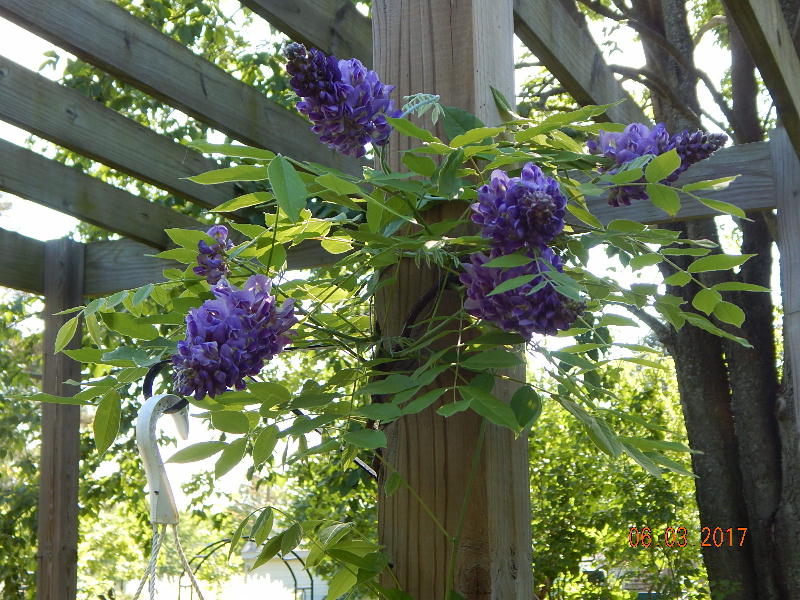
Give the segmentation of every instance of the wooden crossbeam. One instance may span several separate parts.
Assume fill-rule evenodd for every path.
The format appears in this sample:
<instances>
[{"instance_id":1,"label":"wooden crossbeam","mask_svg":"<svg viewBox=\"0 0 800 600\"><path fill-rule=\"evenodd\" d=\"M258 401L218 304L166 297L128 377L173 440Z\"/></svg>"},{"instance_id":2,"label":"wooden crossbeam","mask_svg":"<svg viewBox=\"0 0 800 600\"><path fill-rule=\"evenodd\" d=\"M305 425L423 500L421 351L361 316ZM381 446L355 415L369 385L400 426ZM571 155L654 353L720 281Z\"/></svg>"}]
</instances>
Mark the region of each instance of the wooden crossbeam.
<instances>
[{"instance_id":1,"label":"wooden crossbeam","mask_svg":"<svg viewBox=\"0 0 800 600\"><path fill-rule=\"evenodd\" d=\"M191 228L203 228L208 226L162 205L151 202L112 186L61 163L0 139L0 190L16 195L156 248L165 248L171 243L163 229L172 227Z\"/></svg>"},{"instance_id":2,"label":"wooden crossbeam","mask_svg":"<svg viewBox=\"0 0 800 600\"><path fill-rule=\"evenodd\" d=\"M216 162L137 123L74 90L51 81L23 67L4 57L0 57L0 118L32 133L166 190L204 207L213 207L234 197L237 193L233 185L203 186L184 179L190 176L220 167Z\"/></svg>"},{"instance_id":3,"label":"wooden crossbeam","mask_svg":"<svg viewBox=\"0 0 800 600\"><path fill-rule=\"evenodd\" d=\"M185 268L185 265L151 257L152 249L139 243L128 240L91 242L86 245L85 278L84 287L87 296L101 296L125 289L132 289L153 282L165 281L162 270L170 267ZM340 258L327 253L318 242L306 241L288 250L287 267L294 270L306 269L331 264ZM0 269L0 278L4 275Z\"/></svg>"},{"instance_id":4,"label":"wooden crossbeam","mask_svg":"<svg viewBox=\"0 0 800 600\"><path fill-rule=\"evenodd\" d=\"M635 122L648 123L649 119L616 79L606 63L599 48L586 28L579 26L559 2L551 0L514 0L514 31L521 40L554 75L570 94L581 104L606 104L625 99L623 103L608 110L608 116L611 120L624 123ZM240 0L243 4L292 38L343 58L355 57L370 65L372 36L370 20L353 8L351 3L345 0Z\"/></svg>"},{"instance_id":5,"label":"wooden crossbeam","mask_svg":"<svg viewBox=\"0 0 800 600\"><path fill-rule=\"evenodd\" d=\"M800 155L800 59L794 45L792 33L787 24L778 0L723 0L729 16L734 20L775 103L778 114L796 152Z\"/></svg>"},{"instance_id":6,"label":"wooden crossbeam","mask_svg":"<svg viewBox=\"0 0 800 600\"><path fill-rule=\"evenodd\" d=\"M372 64L372 39L370 19L361 14L349 0L241 0L242 4L269 22L294 40L316 47L341 58L357 58L370 68Z\"/></svg>"},{"instance_id":7,"label":"wooden crossbeam","mask_svg":"<svg viewBox=\"0 0 800 600\"><path fill-rule=\"evenodd\" d=\"M310 130L307 122L297 114L282 107L252 87L245 84L131 14L107 0L0 0L0 15L66 49L85 60L163 101L247 144L262 147L291 156L321 163L351 172L360 172L359 162L327 149Z\"/></svg>"},{"instance_id":8,"label":"wooden crossbeam","mask_svg":"<svg viewBox=\"0 0 800 600\"><path fill-rule=\"evenodd\" d=\"M740 174L739 178L726 189L715 191L703 191L703 197L726 201L746 210L773 209L776 205L770 145L767 141L735 146L718 151L714 156L692 167L678 181L676 185ZM125 240L119 241L91 243L87 245L85 290L88 295L102 295L156 281L164 281L160 271L168 265L165 261L144 256L152 251L140 244ZM718 216L719 213L694 200L684 199L682 209L674 219L648 201L638 201L627 207L610 207L605 198L589 198L588 204L592 213L605 223L615 219L628 219L650 224L679 220ZM317 242L308 241L288 250L288 266L292 269L305 269L334 263L339 257L325 252ZM572 216L568 215L568 222L579 223Z\"/></svg>"},{"instance_id":9,"label":"wooden crossbeam","mask_svg":"<svg viewBox=\"0 0 800 600\"><path fill-rule=\"evenodd\" d=\"M37 294L44 294L44 276L45 244L37 240L0 228L0 254L3 258L0 262L0 286L16 289Z\"/></svg>"},{"instance_id":10,"label":"wooden crossbeam","mask_svg":"<svg viewBox=\"0 0 800 600\"><path fill-rule=\"evenodd\" d=\"M623 123L638 122L648 123L649 119L616 79L606 63L599 48L587 29L578 25L558 0L514 0L515 33L580 104L606 104L625 99L623 103L610 109L607 114L614 121Z\"/></svg>"},{"instance_id":11,"label":"wooden crossbeam","mask_svg":"<svg viewBox=\"0 0 800 600\"><path fill-rule=\"evenodd\" d=\"M726 188L718 190L703 190L695 193L699 196L731 203L747 211L776 208L776 192L772 169L773 161L769 142L757 142L721 149L709 158L691 167L676 183L676 187L693 182L737 175L741 176ZM672 217L646 200L633 202L630 206L620 207L609 206L605 198L589 198L587 203L592 213L605 224L614 219L627 219L649 224L654 224L672 221L719 216L719 212L712 210L695 200L682 197L682 208L676 216ZM568 221L577 222L572 216L568 215Z\"/></svg>"}]
</instances>

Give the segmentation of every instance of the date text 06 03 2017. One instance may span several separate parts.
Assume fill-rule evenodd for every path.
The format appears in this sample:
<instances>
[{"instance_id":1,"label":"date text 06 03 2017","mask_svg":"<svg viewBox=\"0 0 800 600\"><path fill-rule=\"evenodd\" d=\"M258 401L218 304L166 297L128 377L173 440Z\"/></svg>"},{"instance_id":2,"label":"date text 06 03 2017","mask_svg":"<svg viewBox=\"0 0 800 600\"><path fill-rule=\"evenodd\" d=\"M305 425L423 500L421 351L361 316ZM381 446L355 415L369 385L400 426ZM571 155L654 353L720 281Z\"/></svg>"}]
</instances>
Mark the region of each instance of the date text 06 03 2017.
<instances>
[{"instance_id":1,"label":"date text 06 03 2017","mask_svg":"<svg viewBox=\"0 0 800 600\"><path fill-rule=\"evenodd\" d=\"M698 545L688 538L691 538L688 529L682 525L675 528L669 526L662 529L652 529L648 527L630 527L628 535L628 542L631 547L641 547L645 548L656 547L682 548L688 545ZM726 528L705 526L701 528L699 543L701 547L721 548L726 547L743 547L747 536L747 528L743 527L736 528L730 527Z\"/></svg>"}]
</instances>

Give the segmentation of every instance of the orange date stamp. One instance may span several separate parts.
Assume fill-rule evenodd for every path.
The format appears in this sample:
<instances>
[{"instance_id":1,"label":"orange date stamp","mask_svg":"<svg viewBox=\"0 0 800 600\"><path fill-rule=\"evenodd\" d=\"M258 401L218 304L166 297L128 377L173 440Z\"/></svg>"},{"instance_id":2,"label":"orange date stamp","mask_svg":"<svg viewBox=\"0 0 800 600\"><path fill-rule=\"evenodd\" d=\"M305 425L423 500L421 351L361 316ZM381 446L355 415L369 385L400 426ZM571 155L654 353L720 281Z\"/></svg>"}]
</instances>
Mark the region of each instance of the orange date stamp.
<instances>
[{"instance_id":1,"label":"orange date stamp","mask_svg":"<svg viewBox=\"0 0 800 600\"><path fill-rule=\"evenodd\" d=\"M682 548L692 544L689 539L689 530L682 525L676 528L668 527L661 529L652 529L648 527L630 527L628 535L628 542L631 547L652 548L650 547ZM702 548L743 547L747 536L747 527L731 528L713 527L703 526L700 533L699 546Z\"/></svg>"}]
</instances>

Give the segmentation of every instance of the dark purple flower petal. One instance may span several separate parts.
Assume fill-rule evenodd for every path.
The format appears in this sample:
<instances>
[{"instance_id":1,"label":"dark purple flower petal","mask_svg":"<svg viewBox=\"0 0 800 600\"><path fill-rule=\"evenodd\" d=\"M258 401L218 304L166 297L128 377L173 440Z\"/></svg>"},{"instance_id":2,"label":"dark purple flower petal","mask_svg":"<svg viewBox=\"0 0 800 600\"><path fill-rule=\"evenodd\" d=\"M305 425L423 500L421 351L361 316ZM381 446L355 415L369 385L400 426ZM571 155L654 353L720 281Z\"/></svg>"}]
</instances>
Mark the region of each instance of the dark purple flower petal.
<instances>
[{"instance_id":1,"label":"dark purple flower petal","mask_svg":"<svg viewBox=\"0 0 800 600\"><path fill-rule=\"evenodd\" d=\"M230 273L226 258L226 252L234 245L232 241L228 239L228 229L223 225L214 225L206 232L208 236L214 238L217 242L210 245L204 240L198 241L198 247L199 253L197 259L198 265L192 269L194 273L205 278L211 286L216 285L221 279Z\"/></svg>"},{"instance_id":2,"label":"dark purple flower petal","mask_svg":"<svg viewBox=\"0 0 800 600\"><path fill-rule=\"evenodd\" d=\"M465 284L467 297L463 306L468 313L493 324L503 330L518 333L529 340L534 333L553 335L559 330L567 330L583 309L583 305L560 294L542 273L553 270L563 272L562 262L550 248L543 248L539 252L528 254L534 260L528 265L506 269L484 266L491 259L482 253L472 254L469 263L462 264L464 271L459 279ZM513 278L533 274L530 281L514 289L494 295L489 295L498 285Z\"/></svg>"},{"instance_id":3,"label":"dark purple flower petal","mask_svg":"<svg viewBox=\"0 0 800 600\"><path fill-rule=\"evenodd\" d=\"M537 248L545 246L563 230L566 205L567 201L556 180L544 175L539 167L528 162L523 168L520 177L509 178L505 172L498 170L493 171L489 184L480 187L478 191L478 201L472 205L474 222L480 225L482 235L491 240L492 248L504 255L524 247Z\"/></svg>"},{"instance_id":4,"label":"dark purple flower petal","mask_svg":"<svg viewBox=\"0 0 800 600\"><path fill-rule=\"evenodd\" d=\"M207 395L213 397L231 388L244 389L244 377L258 374L266 362L278 355L290 341L291 327L298 322L294 312L294 299L289 299L279 306L271 293L272 281L264 275L251 276L240 290L223 279L212 291L216 297L191 310L186 318L187 331L186 338L178 343L172 362L175 368L174 379L177 393L202 399Z\"/></svg>"},{"instance_id":5,"label":"dark purple flower petal","mask_svg":"<svg viewBox=\"0 0 800 600\"><path fill-rule=\"evenodd\" d=\"M314 48L307 50L301 43L289 43L283 51L288 60L286 68L291 77L290 84L293 89L303 100L297 103L298 110L312 121L312 131L320 136L320 140L341 153L356 157L365 156L367 143L377 146L385 145L392 129L385 120L386 116L397 117L401 112L394 109L390 94L394 87L382 83L375 72L365 67L358 59L338 60L333 56L329 56Z\"/></svg>"},{"instance_id":6,"label":"dark purple flower petal","mask_svg":"<svg viewBox=\"0 0 800 600\"><path fill-rule=\"evenodd\" d=\"M692 132L686 130L674 135L670 135L662 122L652 128L640 123L629 124L622 132L612 132L600 131L598 139L587 142L590 153L603 155L614 160L614 165L604 171L611 173L617 173L626 163L645 155L659 155L675 148L681 160L680 166L671 175L660 183L669 184L673 182L693 164L707 158L728 140L725 134L712 134L699 130ZM629 205L632 200L648 199L643 185L624 185L613 187L609 195L609 203L614 206ZM637 183L644 183L643 179Z\"/></svg>"}]
</instances>

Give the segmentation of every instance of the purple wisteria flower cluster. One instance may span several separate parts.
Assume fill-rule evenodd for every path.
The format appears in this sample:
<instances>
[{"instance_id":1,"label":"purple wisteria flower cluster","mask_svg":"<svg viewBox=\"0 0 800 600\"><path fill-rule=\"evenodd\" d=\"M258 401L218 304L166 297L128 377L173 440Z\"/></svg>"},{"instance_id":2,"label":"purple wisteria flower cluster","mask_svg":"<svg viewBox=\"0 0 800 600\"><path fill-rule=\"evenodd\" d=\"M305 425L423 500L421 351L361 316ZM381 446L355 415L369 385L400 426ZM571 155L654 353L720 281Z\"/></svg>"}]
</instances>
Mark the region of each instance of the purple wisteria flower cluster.
<instances>
[{"instance_id":1,"label":"purple wisteria flower cluster","mask_svg":"<svg viewBox=\"0 0 800 600\"><path fill-rule=\"evenodd\" d=\"M563 229L567 201L555 179L544 175L539 167L529 162L522 169L520 177L509 177L504 171L494 170L489 183L478 188L478 201L472 205L473 221L481 226L481 235L489 239L491 248L489 255L478 253L471 255L469 263L462 264L464 271L459 280L466 285L467 299L464 306L468 313L491 323L504 330L518 333L528 340L535 333L551 335L570 326L582 309L581 304L562 295L547 276L547 272L563 272L563 263L548 245ZM525 265L507 269L485 266L492 259L519 251L531 261ZM499 284L519 277L527 279L520 286L500 293L489 295Z\"/></svg>"},{"instance_id":2,"label":"purple wisteria flower cluster","mask_svg":"<svg viewBox=\"0 0 800 600\"><path fill-rule=\"evenodd\" d=\"M621 170L627 163L646 155L659 155L675 149L680 157L680 166L661 183L670 184L692 165L708 157L726 143L728 137L722 133L709 133L701 130L691 131L685 130L671 136L662 122L652 128L640 123L631 123L621 132L612 132L600 131L598 139L588 141L587 145L590 153L603 155L614 160L614 166L600 170L614 174ZM623 185L612 188L609 197L609 204L614 206L630 205L631 200L648 199L644 186L640 185Z\"/></svg>"},{"instance_id":3,"label":"purple wisteria flower cluster","mask_svg":"<svg viewBox=\"0 0 800 600\"><path fill-rule=\"evenodd\" d=\"M290 86L304 100L297 103L298 110L313 122L312 131L320 136L320 140L343 154L358 157L365 156L367 143L377 146L385 145L392 129L386 118L399 116L401 111L395 110L390 95L395 86L383 84L375 72L365 67L358 59L338 60L314 48L308 49L300 43L289 43L283 51L288 60L286 68L291 77Z\"/></svg>"},{"instance_id":4,"label":"purple wisteria flower cluster","mask_svg":"<svg viewBox=\"0 0 800 600\"><path fill-rule=\"evenodd\" d=\"M230 272L227 261L226 252L232 248L234 244L228 237L228 229L223 225L214 225L205 233L217 242L210 245L203 239L198 242L199 253L197 257L198 266L194 267L193 272L198 275L204 277L211 286L216 285L222 278L227 276Z\"/></svg>"},{"instance_id":5,"label":"purple wisteria flower cluster","mask_svg":"<svg viewBox=\"0 0 800 600\"><path fill-rule=\"evenodd\" d=\"M178 342L177 351L172 357L176 392L182 395L192 395L199 400L208 395L212 397L232 388L245 389L244 377L258 374L266 362L279 354L290 341L291 327L298 321L294 313L294 299L289 299L278 307L275 296L271 294L272 282L266 275L252 275L240 290L223 279L212 291L215 298L204 302L200 307L191 310L186 318L187 331L185 340Z\"/></svg>"}]
</instances>

